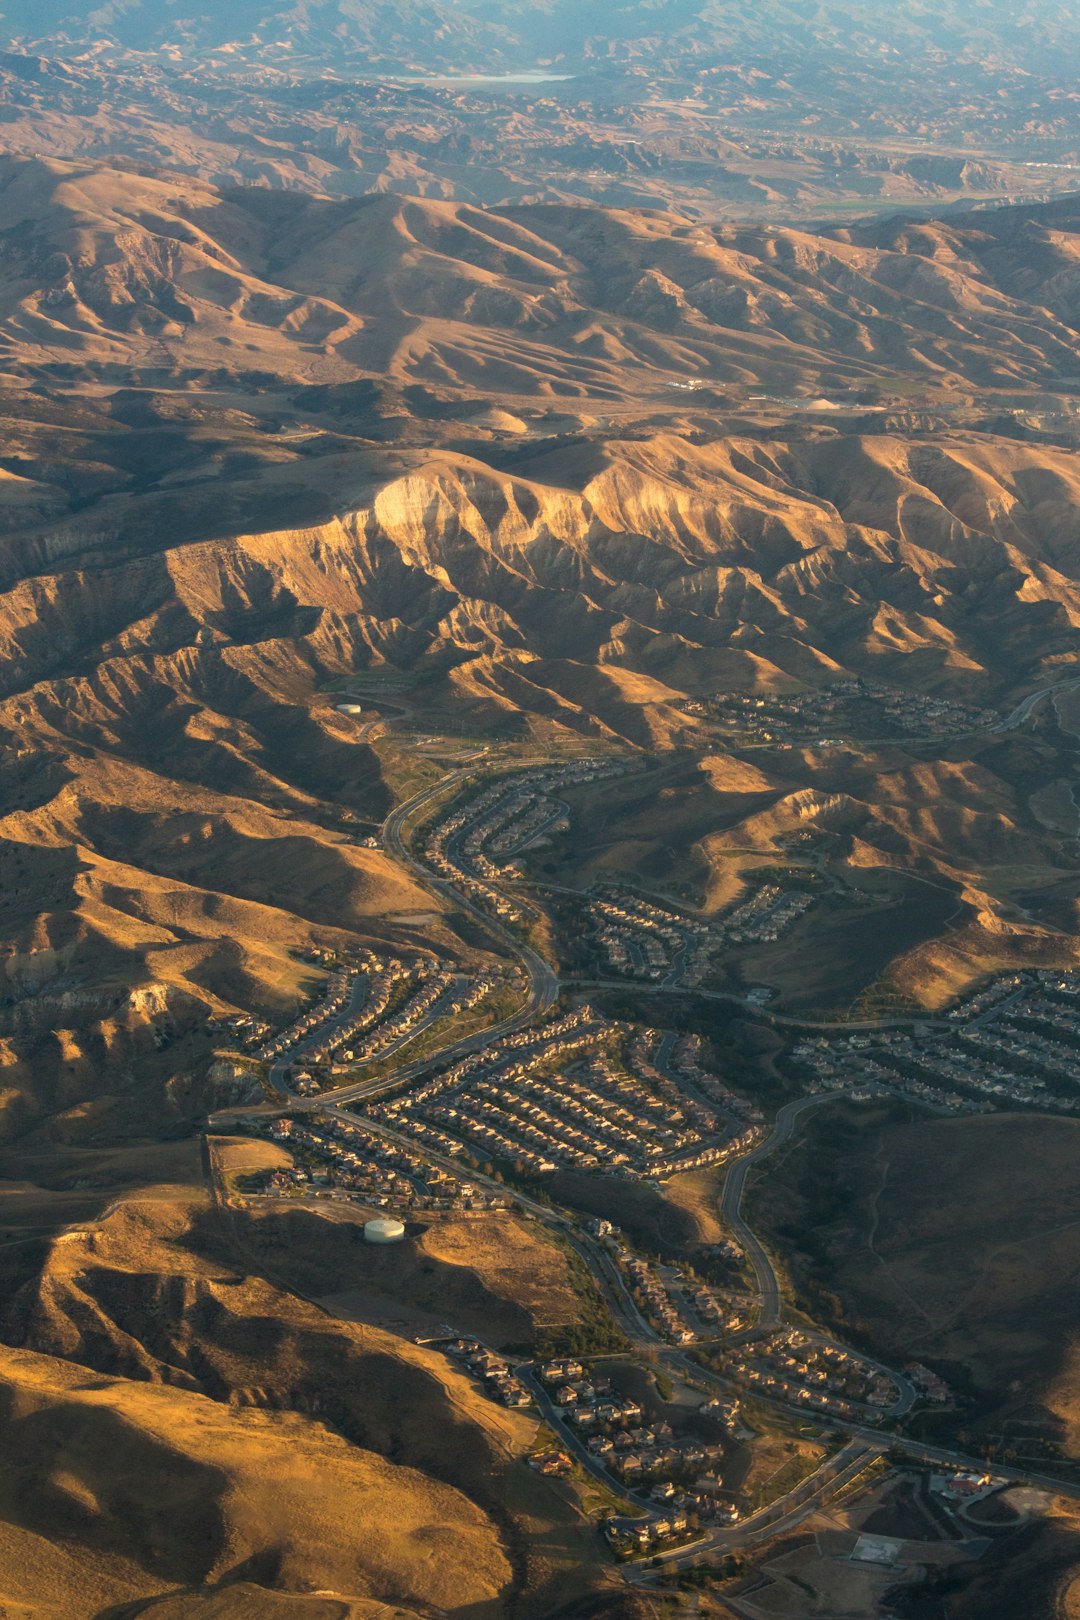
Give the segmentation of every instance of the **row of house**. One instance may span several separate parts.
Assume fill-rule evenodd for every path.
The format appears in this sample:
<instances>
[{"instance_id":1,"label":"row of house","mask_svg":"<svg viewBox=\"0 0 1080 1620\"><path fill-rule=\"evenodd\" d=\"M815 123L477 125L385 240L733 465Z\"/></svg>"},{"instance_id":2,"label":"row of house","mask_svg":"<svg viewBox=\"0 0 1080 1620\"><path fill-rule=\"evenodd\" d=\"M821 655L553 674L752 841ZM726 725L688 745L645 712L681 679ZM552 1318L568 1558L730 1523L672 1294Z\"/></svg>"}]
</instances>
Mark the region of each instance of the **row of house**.
<instances>
[{"instance_id":1,"label":"row of house","mask_svg":"<svg viewBox=\"0 0 1080 1620\"><path fill-rule=\"evenodd\" d=\"M796 694L763 696L733 692L719 693L707 698L683 700L683 711L759 742L787 742L812 739L818 746L840 745L846 737L884 733L954 735L984 728L999 718L991 711L946 698L924 695L855 679Z\"/></svg>"},{"instance_id":2,"label":"row of house","mask_svg":"<svg viewBox=\"0 0 1080 1620\"><path fill-rule=\"evenodd\" d=\"M556 1169L558 1161L549 1150L549 1137L537 1123L514 1116L512 1124L498 1099L504 1097L509 1105L517 1096L518 1086L537 1066L561 1063L591 1047L614 1038L620 1029L585 1007L537 1026L500 1038L482 1052L468 1055L443 1073L426 1078L393 1099L373 1105L371 1115L422 1140L429 1139L431 1127L441 1135L470 1142L490 1156L517 1160L540 1173Z\"/></svg>"},{"instance_id":3,"label":"row of house","mask_svg":"<svg viewBox=\"0 0 1080 1620\"><path fill-rule=\"evenodd\" d=\"M624 761L591 759L509 773L477 792L471 791L452 803L426 835L423 850L425 860L444 879L504 920L521 923L525 918L524 910L496 885L506 870L504 860L492 860L492 852L502 857L534 836L541 826L557 816L560 808L551 795L560 789L620 774L635 767Z\"/></svg>"},{"instance_id":4,"label":"row of house","mask_svg":"<svg viewBox=\"0 0 1080 1620\"><path fill-rule=\"evenodd\" d=\"M462 1364L472 1376L480 1382L489 1396L506 1407L523 1408L532 1404L532 1396L504 1358L475 1338L458 1338L443 1346L447 1353Z\"/></svg>"},{"instance_id":5,"label":"row of house","mask_svg":"<svg viewBox=\"0 0 1080 1620\"><path fill-rule=\"evenodd\" d=\"M355 1031L347 1027L338 1033L328 1054L342 1063L353 1064L369 1060L401 1037L417 1029L455 984L455 974L448 969L429 969L413 978L421 980L403 1002L389 1016L385 1016L388 998L382 1004L378 1019L367 1019L362 1014ZM447 1004L446 1015L452 1017L458 1006Z\"/></svg>"},{"instance_id":6,"label":"row of house","mask_svg":"<svg viewBox=\"0 0 1080 1620\"><path fill-rule=\"evenodd\" d=\"M860 1089L879 1087L903 1093L929 1106L954 1112L986 1112L1001 1106L1024 1106L1067 1115L1080 1112L1080 979L1066 974L1044 972L1028 976L1009 975L949 1014L956 1031L890 1031L831 1040L803 1040L792 1051L796 1060L814 1076L817 1087L840 1087L858 1095Z\"/></svg>"},{"instance_id":7,"label":"row of house","mask_svg":"<svg viewBox=\"0 0 1080 1620\"><path fill-rule=\"evenodd\" d=\"M704 1042L699 1034L683 1034L676 1040L671 1057L671 1069L682 1081L701 1093L715 1106L751 1125L764 1124L764 1114L756 1102L743 1094L735 1091L704 1065Z\"/></svg>"},{"instance_id":8,"label":"row of house","mask_svg":"<svg viewBox=\"0 0 1080 1620\"><path fill-rule=\"evenodd\" d=\"M779 1400L851 1421L876 1421L900 1400L898 1386L875 1366L865 1361L855 1352L789 1325L746 1345L732 1346L720 1352L713 1364L736 1383Z\"/></svg>"},{"instance_id":9,"label":"row of house","mask_svg":"<svg viewBox=\"0 0 1080 1620\"><path fill-rule=\"evenodd\" d=\"M338 1189L370 1207L398 1210L443 1211L478 1210L507 1207L506 1195L490 1191L429 1162L424 1156L363 1127L337 1118L315 1122L306 1116L300 1119L285 1116L260 1127L271 1139L288 1149L294 1162L289 1167L268 1172L264 1191L277 1194L323 1188Z\"/></svg>"},{"instance_id":10,"label":"row of house","mask_svg":"<svg viewBox=\"0 0 1080 1620\"><path fill-rule=\"evenodd\" d=\"M350 1002L359 973L359 969L339 969L330 974L320 998L288 1026L259 1048L258 1056L267 1061L279 1059L310 1041L320 1029L342 1016Z\"/></svg>"},{"instance_id":11,"label":"row of house","mask_svg":"<svg viewBox=\"0 0 1080 1620\"><path fill-rule=\"evenodd\" d=\"M455 1064L446 1074L427 1078L390 1102L378 1105L378 1117L414 1134L417 1120L448 1137L468 1142L489 1156L516 1161L538 1174L563 1166L652 1179L723 1159L747 1145L712 1108L685 1095L673 1082L653 1069L647 1076L631 1071L617 1054L630 1039L626 1026L599 1019L586 1008L533 1030L519 1033Z\"/></svg>"},{"instance_id":12,"label":"row of house","mask_svg":"<svg viewBox=\"0 0 1080 1620\"><path fill-rule=\"evenodd\" d=\"M680 983L697 982L707 967L711 932L707 923L684 915L627 891L614 893L608 892L589 901L586 911L595 941L607 966L617 972L658 980L671 972L677 960L680 966Z\"/></svg>"},{"instance_id":13,"label":"row of house","mask_svg":"<svg viewBox=\"0 0 1080 1620\"><path fill-rule=\"evenodd\" d=\"M774 941L813 905L813 896L804 890L798 889L785 890L775 883L767 883L758 888L749 898L717 921L717 930L730 943L769 943Z\"/></svg>"}]
</instances>

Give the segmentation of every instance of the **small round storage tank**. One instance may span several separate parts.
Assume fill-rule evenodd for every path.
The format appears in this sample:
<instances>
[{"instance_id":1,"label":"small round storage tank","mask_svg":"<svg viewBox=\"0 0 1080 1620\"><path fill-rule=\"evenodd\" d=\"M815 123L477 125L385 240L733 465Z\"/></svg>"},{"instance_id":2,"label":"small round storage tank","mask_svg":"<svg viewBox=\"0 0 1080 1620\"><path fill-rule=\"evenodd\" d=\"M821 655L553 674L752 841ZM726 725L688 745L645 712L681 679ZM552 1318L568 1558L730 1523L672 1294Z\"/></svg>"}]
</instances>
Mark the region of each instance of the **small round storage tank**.
<instances>
[{"instance_id":1,"label":"small round storage tank","mask_svg":"<svg viewBox=\"0 0 1080 1620\"><path fill-rule=\"evenodd\" d=\"M366 1242L377 1244L388 1244L400 1241L405 1236L405 1226L399 1221L393 1218L381 1217L367 1221L364 1226L364 1238Z\"/></svg>"}]
</instances>

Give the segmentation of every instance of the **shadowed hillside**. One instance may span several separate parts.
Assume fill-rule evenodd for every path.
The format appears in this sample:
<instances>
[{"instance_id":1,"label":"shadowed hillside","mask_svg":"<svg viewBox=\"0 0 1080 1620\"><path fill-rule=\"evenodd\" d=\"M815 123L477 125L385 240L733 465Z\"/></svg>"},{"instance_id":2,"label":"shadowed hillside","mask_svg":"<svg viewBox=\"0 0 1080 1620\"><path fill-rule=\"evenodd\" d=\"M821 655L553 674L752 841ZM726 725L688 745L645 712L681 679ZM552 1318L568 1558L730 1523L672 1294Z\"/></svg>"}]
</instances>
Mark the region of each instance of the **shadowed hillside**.
<instances>
[{"instance_id":1,"label":"shadowed hillside","mask_svg":"<svg viewBox=\"0 0 1080 1620\"><path fill-rule=\"evenodd\" d=\"M593 884L612 877L699 911L702 934L769 876L804 886L790 938L718 943L689 1011L707 1033L716 1004L763 983L779 1021L885 1003L921 1015L992 971L1076 961L1075 665L1080 604L1077 202L822 228L701 222L682 212L583 207L567 196L485 209L461 200L237 187L154 168L10 157L0 162L0 363L7 377L0 476L1 1213L0 1313L9 1482L0 1496L0 1590L14 1613L331 1616L466 1614L479 1620L638 1612L612 1588L582 1477L549 1482L523 1465L539 1422L497 1405L414 1335L466 1331L523 1351L598 1305L540 1223L432 1203L400 1248L375 1252L294 1200L206 1202L194 1135L220 1107L262 1100L270 1065L227 1044L221 1021L240 1013L283 1029L324 983L323 961L365 945L408 956L437 952L462 978L513 949L451 886L430 889L383 824L397 806L444 776L597 749L645 769L570 782L564 831L524 843L521 866L546 914L535 937L594 973L583 915ZM766 727L770 703L829 690L902 694L912 727ZM749 1093L787 1094L775 1031L745 1051ZM114 19L131 42L148 15L134 6ZM323 26L323 8L298 8L297 28Z\"/></svg>"}]
</instances>

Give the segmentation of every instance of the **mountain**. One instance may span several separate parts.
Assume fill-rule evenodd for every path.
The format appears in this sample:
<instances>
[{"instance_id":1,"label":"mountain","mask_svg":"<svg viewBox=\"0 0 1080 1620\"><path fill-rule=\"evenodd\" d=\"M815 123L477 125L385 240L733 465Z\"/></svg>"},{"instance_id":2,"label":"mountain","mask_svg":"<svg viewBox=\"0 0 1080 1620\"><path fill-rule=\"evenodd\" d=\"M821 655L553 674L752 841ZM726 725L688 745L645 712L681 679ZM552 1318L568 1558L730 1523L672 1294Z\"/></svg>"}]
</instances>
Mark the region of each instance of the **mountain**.
<instances>
[{"instance_id":1,"label":"mountain","mask_svg":"<svg viewBox=\"0 0 1080 1620\"><path fill-rule=\"evenodd\" d=\"M774 963L783 1016L844 1016L884 986L912 1019L993 969L1077 961L1073 697L1025 710L1026 695L1070 676L1080 615L1077 200L817 227L692 220L684 212L534 203L486 209L456 200L226 186L167 169L8 156L0 165L0 363L6 380L0 480L0 904L3 908L0 1124L0 1370L11 1477L0 1497L0 1592L16 1613L152 1613L426 1615L455 1607L498 1619L639 1613L605 1573L579 1481L546 1482L524 1465L536 1425L496 1407L412 1336L446 1307L499 1342L526 1346L584 1309L573 1262L535 1224L492 1216L490 1251L463 1231L414 1232L381 1272L358 1254L351 1231L300 1207L254 1214L239 1170L205 1191L198 1130L219 1107L254 1097L252 1066L220 1049L223 1017L287 1020L312 986L311 951L433 950L469 968L492 964L495 943L448 895L435 895L374 835L393 805L443 774L456 731L518 759L583 742L649 765L573 806L571 847L543 852L554 884L619 874L717 911L803 839L827 895L813 931ZM941 737L817 737L763 750L709 722L706 699L731 691L766 700L855 679L979 707L982 717ZM341 709L354 682L408 718L416 747ZM368 1301L360 1321L339 1308L350 1289ZM837 872L867 878L850 904Z\"/></svg>"},{"instance_id":2,"label":"mountain","mask_svg":"<svg viewBox=\"0 0 1080 1620\"><path fill-rule=\"evenodd\" d=\"M138 51L201 52L229 45L244 52L318 54L337 62L394 55L436 71L449 66L489 71L503 65L595 58L670 59L686 51L698 56L741 54L757 62L771 61L805 73L827 63L839 74L859 62L886 53L878 74L887 82L888 63L915 62L919 52L933 64L948 57L959 66L994 63L995 72L1053 72L1079 36L1075 12L1054 0L1028 0L1019 7L997 0L979 4L957 0L932 8L904 0L887 14L864 0L833 0L825 7L775 0L760 7L709 0L615 0L600 16L567 0L543 0L524 8L498 0L237 0L224 12L196 1L180 18L164 0L127 0L98 7L90 17L66 0L6 0L2 16L11 35L39 47L46 41L114 43Z\"/></svg>"},{"instance_id":3,"label":"mountain","mask_svg":"<svg viewBox=\"0 0 1080 1620\"><path fill-rule=\"evenodd\" d=\"M222 193L178 177L18 162L5 169L0 341L9 373L0 725L5 741L8 978L16 1004L8 1131L98 1094L98 1034L55 1045L56 995L81 994L91 1023L133 982L157 985L150 1021L167 1017L192 1046L149 1060L173 1112L198 1111L205 1095L177 1073L206 1043L207 1012L280 1010L296 992L290 952L368 932L392 940L417 912L436 946L453 940L424 891L383 852L356 846L392 805L391 766L335 708L331 683L356 670L396 670L498 729L551 726L642 747L710 746L682 701L724 686L767 693L856 675L1002 707L1070 658L1080 614L1080 488L1069 432L1077 305L1074 205L821 233L705 229L660 216L561 208L493 211L385 198L343 203L256 191ZM876 762L849 794L848 833L889 860L946 875L978 915L996 913L987 868L1035 829L1052 890L1063 858L1025 804L1032 761L1001 748L987 763L1008 801L1000 830L944 815L961 782ZM754 845L784 831L807 781L832 794L831 766L793 763L733 838ZM698 783L693 858L705 889L729 815ZM134 1007L112 1038L127 1051L152 1045Z\"/></svg>"},{"instance_id":4,"label":"mountain","mask_svg":"<svg viewBox=\"0 0 1080 1620\"><path fill-rule=\"evenodd\" d=\"M217 184L255 184L345 196L384 190L488 205L583 200L607 206L678 206L693 218L814 220L916 207L928 211L973 201L1042 200L1080 186L1080 147L1069 66L1078 44L1075 12L1050 0L928 6L909 0L885 10L854 0L819 5L671 0L589 8L564 2L521 7L470 0L247 0L224 8L137 0L81 10L66 0L7 0L0 43L0 151L163 165Z\"/></svg>"},{"instance_id":5,"label":"mountain","mask_svg":"<svg viewBox=\"0 0 1080 1620\"><path fill-rule=\"evenodd\" d=\"M469 394L474 398L588 400L593 407L641 400L644 391L689 382L737 394L757 385L810 399L833 390L923 388L920 400L1033 386L1049 390L1074 374L1080 299L1076 200L957 219L816 232L693 225L672 216L555 206L481 211L461 205L376 196L343 203L261 190L225 191L173 177L16 159L0 169L3 261L0 273L0 363L29 376L45 365L115 382L131 376L205 383L244 375L318 384L360 379Z\"/></svg>"}]
</instances>

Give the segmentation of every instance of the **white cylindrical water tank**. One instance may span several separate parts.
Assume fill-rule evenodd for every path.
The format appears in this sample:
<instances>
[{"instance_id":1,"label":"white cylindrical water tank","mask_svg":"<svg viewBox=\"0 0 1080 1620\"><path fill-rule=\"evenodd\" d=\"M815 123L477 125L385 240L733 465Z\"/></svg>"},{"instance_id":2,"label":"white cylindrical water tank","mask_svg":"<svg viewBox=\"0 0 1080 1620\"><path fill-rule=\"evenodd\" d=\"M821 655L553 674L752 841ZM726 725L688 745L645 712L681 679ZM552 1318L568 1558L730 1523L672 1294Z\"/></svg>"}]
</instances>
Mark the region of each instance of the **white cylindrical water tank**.
<instances>
[{"instance_id":1,"label":"white cylindrical water tank","mask_svg":"<svg viewBox=\"0 0 1080 1620\"><path fill-rule=\"evenodd\" d=\"M388 1244L400 1241L405 1235L405 1226L398 1220L387 1217L379 1217L367 1221L364 1226L364 1238L366 1242L377 1244Z\"/></svg>"},{"instance_id":2,"label":"white cylindrical water tank","mask_svg":"<svg viewBox=\"0 0 1080 1620\"><path fill-rule=\"evenodd\" d=\"M363 713L363 709L362 705L355 703L344 703L336 706L338 712L352 716L357 716Z\"/></svg>"}]
</instances>

